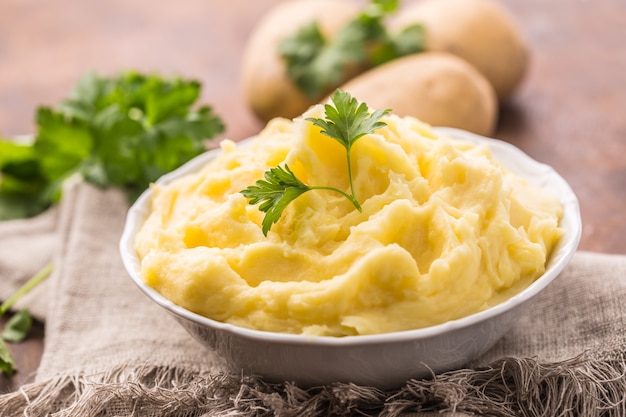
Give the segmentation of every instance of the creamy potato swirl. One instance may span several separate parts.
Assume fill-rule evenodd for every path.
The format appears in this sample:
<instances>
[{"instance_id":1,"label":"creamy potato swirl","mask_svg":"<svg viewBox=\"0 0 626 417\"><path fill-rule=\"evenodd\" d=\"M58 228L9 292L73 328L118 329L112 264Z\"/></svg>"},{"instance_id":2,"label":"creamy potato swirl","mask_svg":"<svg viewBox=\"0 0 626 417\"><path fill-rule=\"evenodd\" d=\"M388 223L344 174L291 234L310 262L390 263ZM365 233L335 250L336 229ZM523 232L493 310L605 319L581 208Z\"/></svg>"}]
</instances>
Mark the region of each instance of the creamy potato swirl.
<instances>
[{"instance_id":1,"label":"creamy potato swirl","mask_svg":"<svg viewBox=\"0 0 626 417\"><path fill-rule=\"evenodd\" d=\"M245 145L223 140L220 153L196 173L188 174L164 186L154 185L151 212L136 238L136 249L142 261L141 272L145 282L176 304L206 317L240 326L274 332L334 336L375 334L421 328L459 318L492 306L523 289L544 272L547 258L563 232L558 226L563 209L558 199L508 171L492 157L488 146L439 136L428 126L411 117L384 116L387 126L359 139L351 150L355 193L363 208L361 213L344 197L331 191L311 190L291 203L266 237L261 230L262 213L239 192L262 177L268 168L287 163L294 173L307 184L328 185L347 191L349 187L344 149L304 118L323 116L323 108L317 105L296 120L275 119Z\"/></svg>"}]
</instances>

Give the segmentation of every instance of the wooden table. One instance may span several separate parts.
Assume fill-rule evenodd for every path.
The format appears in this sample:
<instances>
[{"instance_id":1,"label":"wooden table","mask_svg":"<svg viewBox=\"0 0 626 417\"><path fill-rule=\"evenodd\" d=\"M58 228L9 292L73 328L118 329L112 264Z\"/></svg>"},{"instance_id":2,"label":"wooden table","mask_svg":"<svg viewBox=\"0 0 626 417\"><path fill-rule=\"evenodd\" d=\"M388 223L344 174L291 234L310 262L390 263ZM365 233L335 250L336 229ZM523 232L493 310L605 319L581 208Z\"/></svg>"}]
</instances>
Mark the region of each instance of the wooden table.
<instances>
[{"instance_id":1,"label":"wooden table","mask_svg":"<svg viewBox=\"0 0 626 417\"><path fill-rule=\"evenodd\" d=\"M58 0L53 3L30 0L1 0L0 5L0 133L7 136L33 132L34 109L41 104L54 105L60 101L84 72L94 70L106 75L130 68L200 79L204 86L202 102L211 104L227 125L226 137L240 139L256 132L262 127L247 108L238 87L241 53L253 25L276 0L178 0L174 2L156 2L148 0L112 0L104 1ZM499 126L495 136L515 144L536 159L551 165L568 181L580 199L584 228L580 250L626 254L626 88L626 3L621 0L572 1L568 0L502 0L516 18L532 49L532 63L526 80L513 99L502 107ZM0 393L12 390L31 380L40 360L44 339L43 324L38 324L28 341L12 347L20 372L11 378L0 376Z\"/></svg>"}]
</instances>

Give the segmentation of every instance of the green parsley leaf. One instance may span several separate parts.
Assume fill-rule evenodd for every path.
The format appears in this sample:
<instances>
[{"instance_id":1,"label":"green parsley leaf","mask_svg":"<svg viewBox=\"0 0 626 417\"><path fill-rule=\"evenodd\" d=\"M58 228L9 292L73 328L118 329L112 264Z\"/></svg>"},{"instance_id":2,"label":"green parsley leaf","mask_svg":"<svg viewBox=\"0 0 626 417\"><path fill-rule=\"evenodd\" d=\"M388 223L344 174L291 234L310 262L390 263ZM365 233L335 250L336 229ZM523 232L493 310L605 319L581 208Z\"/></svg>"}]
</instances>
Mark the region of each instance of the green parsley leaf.
<instances>
[{"instance_id":1,"label":"green parsley leaf","mask_svg":"<svg viewBox=\"0 0 626 417\"><path fill-rule=\"evenodd\" d=\"M321 133L336 140L345 147L348 153L352 146L359 138L387 125L379 120L390 111L390 109L378 110L371 114L366 103L360 103L348 93L338 88L331 97L332 104L326 104L324 105L326 119L312 118L305 119L310 121L315 125L323 129Z\"/></svg>"},{"instance_id":2,"label":"green parsley leaf","mask_svg":"<svg viewBox=\"0 0 626 417\"><path fill-rule=\"evenodd\" d=\"M0 372L4 373L7 375L12 375L16 372L15 363L8 346L1 338L0 341Z\"/></svg>"},{"instance_id":3,"label":"green parsley leaf","mask_svg":"<svg viewBox=\"0 0 626 417\"><path fill-rule=\"evenodd\" d=\"M94 141L90 132L80 121L66 118L64 114L56 112L52 109L47 107L40 107L37 111L37 118L38 133L33 146L37 154L41 172L45 178L51 182L67 177L70 172L74 172L83 160L89 156L94 145Z\"/></svg>"},{"instance_id":4,"label":"green parsley leaf","mask_svg":"<svg viewBox=\"0 0 626 417\"><path fill-rule=\"evenodd\" d=\"M27 217L39 213L47 208L51 198L48 180L42 176L39 167L38 155L32 145L17 143L13 141L0 139L0 221L14 218Z\"/></svg>"},{"instance_id":5,"label":"green parsley leaf","mask_svg":"<svg viewBox=\"0 0 626 417\"><path fill-rule=\"evenodd\" d=\"M312 118L306 119L322 129L321 133L336 140L346 149L346 153L350 187L352 196L357 202L354 188L351 164L351 148L358 139L367 134L371 133L387 124L379 120L391 109L377 110L372 114L369 113L369 109L365 103L360 103L348 93L338 89L330 96L334 106L329 104L324 105L326 119ZM357 208L361 207L357 204Z\"/></svg>"},{"instance_id":6,"label":"green parsley leaf","mask_svg":"<svg viewBox=\"0 0 626 417\"><path fill-rule=\"evenodd\" d=\"M421 52L424 48L424 27L418 24L407 27L397 35L390 34L384 24L384 18L398 9L398 0L373 0L362 12L340 29L333 39L329 39L322 34L318 22L314 21L301 27L293 36L283 39L278 46L278 51L285 62L286 74L310 98L320 98L344 82L354 68L366 69L412 53Z\"/></svg>"},{"instance_id":7,"label":"green parsley leaf","mask_svg":"<svg viewBox=\"0 0 626 417\"><path fill-rule=\"evenodd\" d=\"M328 86L338 84L343 77L344 66L347 59L341 56L340 48L331 46L322 33L317 22L313 21L299 29L297 33L292 37L284 39L279 45L278 50L286 64L286 71L289 78L309 97L316 97L322 94Z\"/></svg>"},{"instance_id":8,"label":"green parsley leaf","mask_svg":"<svg viewBox=\"0 0 626 417\"><path fill-rule=\"evenodd\" d=\"M4 139L0 141L0 220L33 216L60 200L63 181L77 174L87 181L102 187L114 186L127 190L132 200L153 181L206 150L206 141L212 139L224 130L224 125L209 106L193 107L201 92L201 84L196 81L127 72L109 78L90 73L81 78L67 99L62 101L57 108L42 106L36 110L37 131L33 144L17 146Z\"/></svg>"},{"instance_id":9,"label":"green parsley leaf","mask_svg":"<svg viewBox=\"0 0 626 417\"><path fill-rule=\"evenodd\" d=\"M9 342L18 343L24 340L32 327L33 321L32 317L27 309L22 309L11 317L6 324L2 334L2 339Z\"/></svg>"},{"instance_id":10,"label":"green parsley leaf","mask_svg":"<svg viewBox=\"0 0 626 417\"><path fill-rule=\"evenodd\" d=\"M278 221L287 205L305 192L309 191L311 188L299 180L293 173L286 164L284 168L279 166L272 168L264 173L265 180L258 180L254 186L250 186L240 192L246 197L250 199L249 204L254 205L260 203L259 209L266 213L262 223L262 231L266 236L272 225Z\"/></svg>"},{"instance_id":11,"label":"green parsley leaf","mask_svg":"<svg viewBox=\"0 0 626 417\"><path fill-rule=\"evenodd\" d=\"M313 118L306 119L322 129L321 133L338 141L346 150L348 172L351 194L333 187L317 185L307 185L297 178L287 165L283 168L279 166L270 169L264 173L265 180L258 180L254 186L250 186L240 192L245 196L250 199L249 204L254 205L260 203L259 210L266 213L262 223L262 231L266 237L272 225L278 221L286 207L294 200L305 192L312 190L329 190L339 193L345 197L361 212L361 207L355 196L351 165L351 148L358 139L387 125L379 120L391 110L378 110L370 114L366 103L360 103L347 92L337 89L330 98L334 105L325 104L325 119Z\"/></svg>"}]
</instances>

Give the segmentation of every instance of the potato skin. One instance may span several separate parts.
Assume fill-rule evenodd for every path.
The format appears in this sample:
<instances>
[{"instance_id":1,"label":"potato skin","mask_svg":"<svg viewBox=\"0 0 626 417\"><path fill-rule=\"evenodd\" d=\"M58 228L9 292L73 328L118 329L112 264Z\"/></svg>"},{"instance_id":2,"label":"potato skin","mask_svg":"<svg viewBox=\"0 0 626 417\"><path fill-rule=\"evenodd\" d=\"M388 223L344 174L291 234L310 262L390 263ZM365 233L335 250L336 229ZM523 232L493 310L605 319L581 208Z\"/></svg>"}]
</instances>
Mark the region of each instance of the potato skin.
<instances>
[{"instance_id":1,"label":"potato skin","mask_svg":"<svg viewBox=\"0 0 626 417\"><path fill-rule=\"evenodd\" d=\"M397 31L411 24L418 23L424 24L426 29L426 43L425 47L427 51L442 51L455 54L472 64L482 73L493 86L500 101L506 100L516 89L523 79L527 70L529 58L528 47L513 19L507 11L494 0L421 0L410 4L400 11L389 24L390 30Z\"/></svg>"},{"instance_id":2,"label":"potato skin","mask_svg":"<svg viewBox=\"0 0 626 417\"><path fill-rule=\"evenodd\" d=\"M293 118L301 114L312 105L317 103L320 97L311 98L306 96L287 76L284 62L278 52L278 45L284 38L294 35L299 28L312 21L317 20L321 30L326 36L331 37L360 11L353 1L329 0L292 0L279 3L266 14L253 30L243 54L241 81L244 98L258 118L265 122L275 117Z\"/></svg>"},{"instance_id":3,"label":"potato skin","mask_svg":"<svg viewBox=\"0 0 626 417\"><path fill-rule=\"evenodd\" d=\"M498 106L496 95L491 85L476 69L464 60L452 54L441 52L426 52L400 58L369 70L352 79L341 87L361 101L365 102L373 109L389 108L396 114L403 116L411 115L433 126L455 127L486 136L492 135L497 120Z\"/></svg>"}]
</instances>

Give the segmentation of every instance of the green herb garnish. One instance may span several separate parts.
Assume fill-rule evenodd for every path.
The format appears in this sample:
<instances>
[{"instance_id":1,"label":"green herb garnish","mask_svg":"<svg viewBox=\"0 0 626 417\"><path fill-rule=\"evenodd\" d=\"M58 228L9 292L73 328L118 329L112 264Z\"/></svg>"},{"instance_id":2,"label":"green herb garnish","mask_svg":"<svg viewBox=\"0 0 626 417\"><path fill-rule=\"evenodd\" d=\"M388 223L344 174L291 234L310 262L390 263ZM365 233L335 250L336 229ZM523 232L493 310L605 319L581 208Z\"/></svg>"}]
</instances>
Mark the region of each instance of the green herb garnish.
<instances>
[{"instance_id":1,"label":"green herb garnish","mask_svg":"<svg viewBox=\"0 0 626 417\"><path fill-rule=\"evenodd\" d=\"M33 321L29 311L26 309L22 309L15 314L8 320L2 333L2 339L9 342L18 343L24 340L32 327Z\"/></svg>"},{"instance_id":2,"label":"green herb garnish","mask_svg":"<svg viewBox=\"0 0 626 417\"><path fill-rule=\"evenodd\" d=\"M13 342L15 343L24 340L32 326L33 321L28 309L22 309L9 319L0 338L0 372L10 375L14 374L16 370L14 360L8 347L5 341ZM0 317L6 313L13 305L16 302L44 280L52 272L53 266L47 265L21 287L8 299L0 305Z\"/></svg>"},{"instance_id":3,"label":"green herb garnish","mask_svg":"<svg viewBox=\"0 0 626 417\"><path fill-rule=\"evenodd\" d=\"M225 130L223 124L207 105L192 110L193 105L200 96L201 86L199 82L177 78L165 79L158 76L129 72L110 78L87 74L81 79L68 99L61 102L57 109L41 106L36 111L36 134L32 143L22 144L0 139L0 220L33 216L60 200L63 181L74 175L79 175L87 181L102 187L113 186L126 189L133 198L159 177L206 150L205 142Z\"/></svg>"},{"instance_id":4,"label":"green herb garnish","mask_svg":"<svg viewBox=\"0 0 626 417\"><path fill-rule=\"evenodd\" d=\"M350 68L366 69L412 53L421 52L424 48L424 27L419 24L409 26L396 35L389 34L383 22L384 18L397 10L399 0L373 0L364 10L339 31L333 39L327 39L321 32L319 24L315 21L302 27L294 36L286 38L279 44L278 51L285 61L287 74L306 95L312 98L320 97L345 81Z\"/></svg>"},{"instance_id":5,"label":"green herb garnish","mask_svg":"<svg viewBox=\"0 0 626 417\"><path fill-rule=\"evenodd\" d=\"M9 376L14 374L16 370L14 360L8 347L6 343L0 338L0 372L4 373Z\"/></svg>"},{"instance_id":6,"label":"green herb garnish","mask_svg":"<svg viewBox=\"0 0 626 417\"><path fill-rule=\"evenodd\" d=\"M262 223L262 231L266 236L272 225L278 221L284 210L291 202L304 193L311 190L330 190L345 196L360 211L362 210L355 194L351 163L351 149L358 139L387 125L379 120L391 110L378 110L370 114L367 105L359 102L348 93L338 89L331 95L331 100L334 105L328 104L324 105L325 113L325 119L313 118L306 119L322 129L321 133L339 142L346 150L350 194L334 187L315 185L308 185L299 180L287 165L274 167L265 172L263 180L258 180L255 185L248 187L240 192L246 197L250 199L249 204L254 205L260 203L259 210L266 213Z\"/></svg>"}]
</instances>

